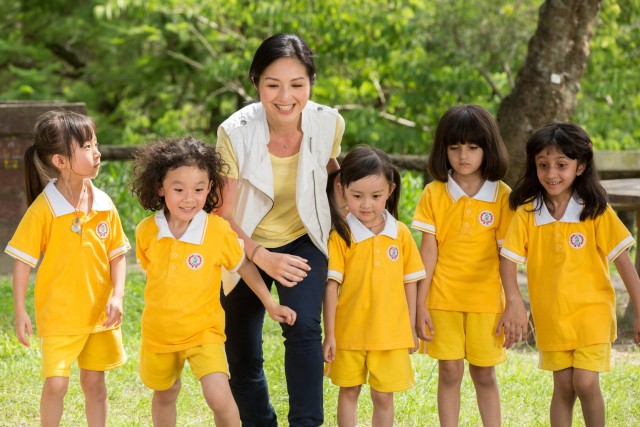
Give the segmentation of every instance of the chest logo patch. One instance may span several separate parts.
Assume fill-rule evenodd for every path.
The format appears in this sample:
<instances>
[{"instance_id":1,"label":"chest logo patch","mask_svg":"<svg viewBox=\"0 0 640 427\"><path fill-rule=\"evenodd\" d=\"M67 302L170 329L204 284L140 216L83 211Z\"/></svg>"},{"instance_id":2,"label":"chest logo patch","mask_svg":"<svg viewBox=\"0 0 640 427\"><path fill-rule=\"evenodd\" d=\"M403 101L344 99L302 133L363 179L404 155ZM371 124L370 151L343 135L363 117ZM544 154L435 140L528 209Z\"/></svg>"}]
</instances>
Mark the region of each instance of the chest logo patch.
<instances>
[{"instance_id":1,"label":"chest logo patch","mask_svg":"<svg viewBox=\"0 0 640 427\"><path fill-rule=\"evenodd\" d=\"M102 239L104 239L108 236L109 232L109 227L108 223L103 221L103 222L98 223L95 230L98 237Z\"/></svg>"},{"instance_id":2,"label":"chest logo patch","mask_svg":"<svg viewBox=\"0 0 640 427\"><path fill-rule=\"evenodd\" d=\"M189 255L188 254L186 261L187 266L192 270L196 270L201 268L203 264L203 258L201 254L197 253L193 253Z\"/></svg>"},{"instance_id":3,"label":"chest logo patch","mask_svg":"<svg viewBox=\"0 0 640 427\"><path fill-rule=\"evenodd\" d=\"M584 234L580 233L574 233L569 236L569 243L571 247L575 249L579 249L585 246L586 240L586 238Z\"/></svg>"},{"instance_id":4,"label":"chest logo patch","mask_svg":"<svg viewBox=\"0 0 640 427\"><path fill-rule=\"evenodd\" d=\"M398 246L394 245L393 245L389 247L387 252L388 258L392 261L397 261L399 257L399 250Z\"/></svg>"},{"instance_id":5,"label":"chest logo patch","mask_svg":"<svg viewBox=\"0 0 640 427\"><path fill-rule=\"evenodd\" d=\"M484 226L490 226L494 223L495 219L495 218L494 214L490 211L489 210L485 210L480 213L478 217L479 222Z\"/></svg>"}]
</instances>

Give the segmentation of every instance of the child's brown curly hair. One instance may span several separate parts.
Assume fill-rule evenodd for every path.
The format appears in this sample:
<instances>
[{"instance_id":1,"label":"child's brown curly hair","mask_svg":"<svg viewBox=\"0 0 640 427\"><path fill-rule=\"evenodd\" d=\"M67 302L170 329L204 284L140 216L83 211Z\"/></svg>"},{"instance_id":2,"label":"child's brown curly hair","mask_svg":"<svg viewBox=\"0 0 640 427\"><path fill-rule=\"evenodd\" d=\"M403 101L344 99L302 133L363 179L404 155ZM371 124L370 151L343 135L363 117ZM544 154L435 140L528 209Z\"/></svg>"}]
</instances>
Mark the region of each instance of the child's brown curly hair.
<instances>
[{"instance_id":1,"label":"child's brown curly hair","mask_svg":"<svg viewBox=\"0 0 640 427\"><path fill-rule=\"evenodd\" d=\"M133 163L133 173L134 177L131 186L132 194L138 198L142 207L147 210L158 211L165 207L164 197L159 196L158 192L168 171L184 166L195 166L200 169L207 172L211 183L211 187L203 210L209 213L222 204L223 172L229 168L222 160L215 148L192 136L162 139L147 144L137 151Z\"/></svg>"}]
</instances>

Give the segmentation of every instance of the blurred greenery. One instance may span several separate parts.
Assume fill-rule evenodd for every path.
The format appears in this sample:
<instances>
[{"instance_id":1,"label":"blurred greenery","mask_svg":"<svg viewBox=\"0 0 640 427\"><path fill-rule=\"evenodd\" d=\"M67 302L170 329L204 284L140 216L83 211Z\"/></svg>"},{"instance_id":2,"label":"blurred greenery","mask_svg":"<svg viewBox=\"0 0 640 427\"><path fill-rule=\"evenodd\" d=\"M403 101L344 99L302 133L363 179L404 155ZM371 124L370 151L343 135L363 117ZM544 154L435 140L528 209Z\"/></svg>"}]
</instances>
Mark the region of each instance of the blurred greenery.
<instances>
[{"instance_id":1,"label":"blurred greenery","mask_svg":"<svg viewBox=\"0 0 640 427\"><path fill-rule=\"evenodd\" d=\"M476 0L472 1L366 0L308 2L300 0L269 2L194 0L8 0L0 3L0 100L52 100L85 102L99 125L99 139L106 144L138 144L154 136L193 133L213 142L218 124L255 95L247 73L255 49L264 38L278 32L295 32L307 40L316 54L318 76L314 91L314 100L339 107L347 122L344 149L366 142L394 153L427 153L437 120L445 110L455 103L479 103L495 113L502 98L509 92L526 53L527 43L535 29L540 0ZM639 148L640 129L636 127L640 102L640 80L636 76L640 58L640 0L604 1L591 47L591 60L583 78L575 120L590 132L598 149Z\"/></svg>"}]
</instances>

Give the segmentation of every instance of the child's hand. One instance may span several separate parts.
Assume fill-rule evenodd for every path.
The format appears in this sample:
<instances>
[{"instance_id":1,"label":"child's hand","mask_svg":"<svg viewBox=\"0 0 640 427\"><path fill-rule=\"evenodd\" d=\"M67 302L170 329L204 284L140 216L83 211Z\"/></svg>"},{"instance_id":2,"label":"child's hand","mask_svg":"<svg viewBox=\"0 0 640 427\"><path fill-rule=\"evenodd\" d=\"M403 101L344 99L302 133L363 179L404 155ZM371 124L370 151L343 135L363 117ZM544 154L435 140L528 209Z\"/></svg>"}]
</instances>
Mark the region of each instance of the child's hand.
<instances>
[{"instance_id":1,"label":"child's hand","mask_svg":"<svg viewBox=\"0 0 640 427\"><path fill-rule=\"evenodd\" d=\"M415 327L417 335L420 339L424 341L429 342L433 340L433 336L435 332L430 314L427 308L423 306L418 308L416 314L416 323Z\"/></svg>"},{"instance_id":2,"label":"child's hand","mask_svg":"<svg viewBox=\"0 0 640 427\"><path fill-rule=\"evenodd\" d=\"M518 303L510 304L507 305L501 317L495 332L498 337L504 330L504 342L503 347L508 349L518 342L525 340L528 332L528 322L526 310L521 299Z\"/></svg>"},{"instance_id":3,"label":"child's hand","mask_svg":"<svg viewBox=\"0 0 640 427\"><path fill-rule=\"evenodd\" d=\"M639 346L640 346L640 316L639 316L635 318L634 327L634 336L633 334L635 344Z\"/></svg>"},{"instance_id":4,"label":"child's hand","mask_svg":"<svg viewBox=\"0 0 640 427\"><path fill-rule=\"evenodd\" d=\"M297 314L293 310L286 306L283 306L275 303L267 308L267 312L272 319L280 323L285 323L289 325L293 325L295 323Z\"/></svg>"},{"instance_id":5,"label":"child's hand","mask_svg":"<svg viewBox=\"0 0 640 427\"><path fill-rule=\"evenodd\" d=\"M108 301L106 308L107 319L102 326L106 327L117 326L121 323L122 319L123 311L123 304L121 296L112 295Z\"/></svg>"},{"instance_id":6,"label":"child's hand","mask_svg":"<svg viewBox=\"0 0 640 427\"><path fill-rule=\"evenodd\" d=\"M26 311L22 312L17 312L15 316L16 331L16 335L19 342L25 346L30 347L29 337L33 335L32 324L30 317Z\"/></svg>"},{"instance_id":7,"label":"child's hand","mask_svg":"<svg viewBox=\"0 0 640 427\"><path fill-rule=\"evenodd\" d=\"M326 335L323 344L323 349L324 361L327 363L332 363L335 357L336 347L335 337L332 335Z\"/></svg>"},{"instance_id":8,"label":"child's hand","mask_svg":"<svg viewBox=\"0 0 640 427\"><path fill-rule=\"evenodd\" d=\"M419 341L414 327L413 336L414 345L413 347L408 349L410 355L414 353L418 350L419 346Z\"/></svg>"}]
</instances>

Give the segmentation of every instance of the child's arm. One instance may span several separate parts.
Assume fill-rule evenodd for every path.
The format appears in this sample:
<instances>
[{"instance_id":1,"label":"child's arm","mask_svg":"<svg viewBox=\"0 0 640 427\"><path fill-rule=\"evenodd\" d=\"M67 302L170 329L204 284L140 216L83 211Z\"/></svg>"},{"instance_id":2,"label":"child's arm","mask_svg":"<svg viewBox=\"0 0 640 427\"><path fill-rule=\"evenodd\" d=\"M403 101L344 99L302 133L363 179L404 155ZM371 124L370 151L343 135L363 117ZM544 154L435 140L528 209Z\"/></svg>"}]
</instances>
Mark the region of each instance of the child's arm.
<instances>
[{"instance_id":1,"label":"child's arm","mask_svg":"<svg viewBox=\"0 0 640 427\"><path fill-rule=\"evenodd\" d=\"M426 306L426 301L430 287L434 272L438 256L438 249L436 237L430 233L423 232L420 252L422 260L426 273L426 277L418 282L416 301L416 319L415 326L418 337L424 341L432 341L435 332L429 312ZM428 327L428 334L426 329Z\"/></svg>"},{"instance_id":2,"label":"child's arm","mask_svg":"<svg viewBox=\"0 0 640 427\"><path fill-rule=\"evenodd\" d=\"M122 254L110 261L110 271L113 289L113 292L107 303L106 309L107 319L103 324L104 327L108 327L115 326L121 323L123 312L123 299L125 286L126 270L126 262L125 255Z\"/></svg>"},{"instance_id":3,"label":"child's arm","mask_svg":"<svg viewBox=\"0 0 640 427\"><path fill-rule=\"evenodd\" d=\"M626 251L613 261L621 277L629 295L630 300L633 305L635 313L634 332L633 338L636 345L640 345L640 279L636 270L629 256L628 251Z\"/></svg>"},{"instance_id":4,"label":"child's arm","mask_svg":"<svg viewBox=\"0 0 640 427\"><path fill-rule=\"evenodd\" d=\"M416 282L410 282L404 284L405 293L409 309L410 325L412 325L412 330L414 343L414 347L409 349L409 353L414 353L418 348L418 342L416 330L414 326L416 324L417 290L417 286Z\"/></svg>"},{"instance_id":5,"label":"child's arm","mask_svg":"<svg viewBox=\"0 0 640 427\"><path fill-rule=\"evenodd\" d=\"M336 347L335 336L335 317L337 304L339 283L332 279L329 279L326 284L325 295L323 306L324 338L323 348L324 360L328 363L332 362L335 356Z\"/></svg>"},{"instance_id":6,"label":"child's arm","mask_svg":"<svg viewBox=\"0 0 640 427\"><path fill-rule=\"evenodd\" d=\"M528 321L525 307L517 283L517 267L516 263L501 256L500 259L500 271L501 279L505 295L506 305L495 332L498 336L504 328L504 347L509 348L518 341L525 341L528 331Z\"/></svg>"},{"instance_id":7,"label":"child's arm","mask_svg":"<svg viewBox=\"0 0 640 427\"><path fill-rule=\"evenodd\" d=\"M28 264L16 259L14 263L13 274L13 292L16 334L18 341L29 348L30 342L28 338L33 334L31 319L25 307L25 302L30 270L31 268Z\"/></svg>"},{"instance_id":8,"label":"child's arm","mask_svg":"<svg viewBox=\"0 0 640 427\"><path fill-rule=\"evenodd\" d=\"M288 307L276 303L268 288L254 264L246 258L238 270L238 273L251 289L258 297L272 319L278 322L293 325L296 319L296 313Z\"/></svg>"}]
</instances>

